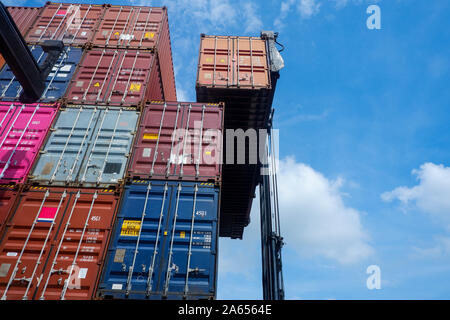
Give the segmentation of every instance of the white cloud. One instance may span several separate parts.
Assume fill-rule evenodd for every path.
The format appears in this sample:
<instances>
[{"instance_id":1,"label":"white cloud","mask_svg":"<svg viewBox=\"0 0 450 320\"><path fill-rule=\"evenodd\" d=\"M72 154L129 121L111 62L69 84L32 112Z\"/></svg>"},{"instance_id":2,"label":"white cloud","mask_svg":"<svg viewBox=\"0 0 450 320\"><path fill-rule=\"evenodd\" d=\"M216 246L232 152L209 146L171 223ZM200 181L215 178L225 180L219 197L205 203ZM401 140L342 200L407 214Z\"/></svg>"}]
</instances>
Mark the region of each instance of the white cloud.
<instances>
[{"instance_id":1,"label":"white cloud","mask_svg":"<svg viewBox=\"0 0 450 320\"><path fill-rule=\"evenodd\" d=\"M274 24L277 28L284 28L284 21L289 13L292 7L296 7L299 14L301 18L309 18L314 15L318 13L321 5L317 0L289 0L281 2L280 12L279 16L275 19Z\"/></svg>"},{"instance_id":2,"label":"white cloud","mask_svg":"<svg viewBox=\"0 0 450 320\"><path fill-rule=\"evenodd\" d=\"M245 33L262 31L263 24L257 12L257 8L255 4L251 2L245 2L243 6L243 13L245 24Z\"/></svg>"},{"instance_id":3,"label":"white cloud","mask_svg":"<svg viewBox=\"0 0 450 320\"><path fill-rule=\"evenodd\" d=\"M383 201L390 202L397 199L405 206L414 205L420 210L429 214L435 219L444 224L445 228L450 231L450 167L444 167L442 164L438 165L431 163L425 163L418 169L413 169L412 174L417 176L418 185L410 188L403 186L398 187L391 191L383 193L381 197Z\"/></svg>"},{"instance_id":4,"label":"white cloud","mask_svg":"<svg viewBox=\"0 0 450 320\"><path fill-rule=\"evenodd\" d=\"M373 249L368 243L368 235L361 224L359 211L344 204L340 190L344 182L341 178L334 181L328 179L307 165L297 162L292 158L287 158L280 162L279 179L279 196L282 233L288 246L293 249L302 257L324 257L345 264L358 262L372 255Z\"/></svg>"}]
</instances>

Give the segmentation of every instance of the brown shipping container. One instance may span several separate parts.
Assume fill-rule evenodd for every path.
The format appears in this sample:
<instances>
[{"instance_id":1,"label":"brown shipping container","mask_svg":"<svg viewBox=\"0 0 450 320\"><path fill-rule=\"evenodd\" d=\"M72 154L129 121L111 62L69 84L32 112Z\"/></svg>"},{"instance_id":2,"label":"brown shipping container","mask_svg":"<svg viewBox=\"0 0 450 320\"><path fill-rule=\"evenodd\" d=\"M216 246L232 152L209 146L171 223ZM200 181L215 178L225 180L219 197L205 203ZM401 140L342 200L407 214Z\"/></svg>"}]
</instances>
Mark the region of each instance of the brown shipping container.
<instances>
[{"instance_id":1,"label":"brown shipping container","mask_svg":"<svg viewBox=\"0 0 450 320\"><path fill-rule=\"evenodd\" d=\"M81 46L92 40L93 35L103 14L105 9L103 5L83 4L74 4L54 3L48 2L44 7L36 21L31 28L26 38L27 43L38 43L45 40L62 40L67 45L77 45Z\"/></svg>"},{"instance_id":2,"label":"brown shipping container","mask_svg":"<svg viewBox=\"0 0 450 320\"><path fill-rule=\"evenodd\" d=\"M260 38L252 37L220 36L201 36L199 63L197 82L198 86L230 88L250 88L254 89L263 88L271 88L267 58L266 46L266 42Z\"/></svg>"},{"instance_id":3,"label":"brown shipping container","mask_svg":"<svg viewBox=\"0 0 450 320\"><path fill-rule=\"evenodd\" d=\"M14 204L18 193L17 186L13 185L0 185L0 240L2 236L1 232L3 228L11 210Z\"/></svg>"},{"instance_id":4,"label":"brown shipping container","mask_svg":"<svg viewBox=\"0 0 450 320\"><path fill-rule=\"evenodd\" d=\"M75 189L32 187L27 191L21 193L17 206L6 227L0 246L0 297L4 299L65 299L69 300L82 299L86 300L92 298L99 278L100 270L105 255L120 196L108 190L92 189Z\"/></svg>"},{"instance_id":5,"label":"brown shipping container","mask_svg":"<svg viewBox=\"0 0 450 320\"><path fill-rule=\"evenodd\" d=\"M223 104L206 104L183 102L160 102L154 101L146 104L143 111L128 171L128 177L134 179L163 179L197 181L209 181L220 182L221 174L223 111Z\"/></svg>"},{"instance_id":6,"label":"brown shipping container","mask_svg":"<svg viewBox=\"0 0 450 320\"><path fill-rule=\"evenodd\" d=\"M74 104L93 104L133 106L137 106L143 101L149 99L155 99L162 100L163 96L159 64L155 54L149 51L113 49L92 49L85 53L71 81L65 99Z\"/></svg>"},{"instance_id":7,"label":"brown shipping container","mask_svg":"<svg viewBox=\"0 0 450 320\"><path fill-rule=\"evenodd\" d=\"M10 6L12 7L7 7L7 9L14 21L17 26L23 37L25 37L27 32L36 19L42 8L32 7L18 7ZM5 62L4 58L0 54L0 70Z\"/></svg>"},{"instance_id":8,"label":"brown shipping container","mask_svg":"<svg viewBox=\"0 0 450 320\"><path fill-rule=\"evenodd\" d=\"M116 47L119 48L131 48L143 50L151 50L158 53L158 57L160 61L164 94L165 100L170 101L176 101L176 91L169 28L167 8L132 6L111 6L106 8L106 11L94 36L93 43L95 47L106 48Z\"/></svg>"}]
</instances>

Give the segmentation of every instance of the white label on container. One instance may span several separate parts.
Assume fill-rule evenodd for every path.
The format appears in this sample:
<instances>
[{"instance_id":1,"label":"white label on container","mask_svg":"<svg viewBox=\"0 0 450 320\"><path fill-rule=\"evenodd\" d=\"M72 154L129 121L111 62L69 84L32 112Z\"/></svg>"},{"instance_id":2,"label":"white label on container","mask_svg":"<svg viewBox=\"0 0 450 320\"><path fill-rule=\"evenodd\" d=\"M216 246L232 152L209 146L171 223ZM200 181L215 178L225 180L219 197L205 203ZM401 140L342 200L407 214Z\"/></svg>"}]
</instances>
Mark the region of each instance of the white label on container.
<instances>
[{"instance_id":1,"label":"white label on container","mask_svg":"<svg viewBox=\"0 0 450 320\"><path fill-rule=\"evenodd\" d=\"M134 35L130 34L121 34L119 37L120 40L132 40L134 37Z\"/></svg>"},{"instance_id":2,"label":"white label on container","mask_svg":"<svg viewBox=\"0 0 450 320\"><path fill-rule=\"evenodd\" d=\"M87 32L86 31L82 31L84 32L81 32L81 36L86 36Z\"/></svg>"},{"instance_id":3,"label":"white label on container","mask_svg":"<svg viewBox=\"0 0 450 320\"><path fill-rule=\"evenodd\" d=\"M81 268L79 269L78 278L81 279L85 279L87 274L88 268Z\"/></svg>"},{"instance_id":4,"label":"white label on container","mask_svg":"<svg viewBox=\"0 0 450 320\"><path fill-rule=\"evenodd\" d=\"M78 96L75 96L71 99L76 100L80 99L79 98Z\"/></svg>"},{"instance_id":5,"label":"white label on container","mask_svg":"<svg viewBox=\"0 0 450 320\"><path fill-rule=\"evenodd\" d=\"M123 286L122 284L113 284L112 287L113 290L121 290Z\"/></svg>"},{"instance_id":6,"label":"white label on container","mask_svg":"<svg viewBox=\"0 0 450 320\"><path fill-rule=\"evenodd\" d=\"M70 71L72 67L72 65L68 64L65 65L59 69L60 71L69 72L70 72Z\"/></svg>"},{"instance_id":7,"label":"white label on container","mask_svg":"<svg viewBox=\"0 0 450 320\"><path fill-rule=\"evenodd\" d=\"M211 73L205 73L204 76L205 79L211 79L212 77Z\"/></svg>"},{"instance_id":8,"label":"white label on container","mask_svg":"<svg viewBox=\"0 0 450 320\"><path fill-rule=\"evenodd\" d=\"M35 34L39 34L43 31L41 29L37 29L35 32Z\"/></svg>"},{"instance_id":9,"label":"white label on container","mask_svg":"<svg viewBox=\"0 0 450 320\"><path fill-rule=\"evenodd\" d=\"M62 78L60 77L67 78L68 75L64 73L58 73L57 77Z\"/></svg>"},{"instance_id":10,"label":"white label on container","mask_svg":"<svg viewBox=\"0 0 450 320\"><path fill-rule=\"evenodd\" d=\"M84 83L84 81L77 81L76 83L76 87L82 87Z\"/></svg>"},{"instance_id":11,"label":"white label on container","mask_svg":"<svg viewBox=\"0 0 450 320\"><path fill-rule=\"evenodd\" d=\"M9 252L5 255L10 256L14 257L17 256L18 253L16 252Z\"/></svg>"},{"instance_id":12,"label":"white label on container","mask_svg":"<svg viewBox=\"0 0 450 320\"><path fill-rule=\"evenodd\" d=\"M150 157L151 153L151 148L144 148L143 151L143 155L141 156L146 157Z\"/></svg>"}]
</instances>

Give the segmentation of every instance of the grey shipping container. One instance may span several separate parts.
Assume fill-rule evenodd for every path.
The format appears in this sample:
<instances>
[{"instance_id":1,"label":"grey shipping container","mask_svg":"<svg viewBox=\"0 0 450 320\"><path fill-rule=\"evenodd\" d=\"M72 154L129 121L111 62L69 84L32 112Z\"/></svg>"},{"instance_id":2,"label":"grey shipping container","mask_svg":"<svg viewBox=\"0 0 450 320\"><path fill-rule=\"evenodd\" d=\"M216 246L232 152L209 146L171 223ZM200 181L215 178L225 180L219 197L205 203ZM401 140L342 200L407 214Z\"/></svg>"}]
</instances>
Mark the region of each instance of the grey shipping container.
<instances>
[{"instance_id":1,"label":"grey shipping container","mask_svg":"<svg viewBox=\"0 0 450 320\"><path fill-rule=\"evenodd\" d=\"M70 106L60 111L56 120L35 164L28 182L34 185L67 186L110 188L116 187L123 179L139 116L139 112L134 108L97 106Z\"/></svg>"}]
</instances>

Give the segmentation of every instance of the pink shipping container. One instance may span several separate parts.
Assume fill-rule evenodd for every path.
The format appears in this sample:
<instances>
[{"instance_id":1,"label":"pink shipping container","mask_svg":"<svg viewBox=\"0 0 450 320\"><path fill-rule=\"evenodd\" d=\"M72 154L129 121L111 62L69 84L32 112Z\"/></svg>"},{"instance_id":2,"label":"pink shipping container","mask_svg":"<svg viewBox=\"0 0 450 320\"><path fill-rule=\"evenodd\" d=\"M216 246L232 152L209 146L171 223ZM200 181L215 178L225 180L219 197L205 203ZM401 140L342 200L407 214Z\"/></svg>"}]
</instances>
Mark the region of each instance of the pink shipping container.
<instances>
[{"instance_id":1,"label":"pink shipping container","mask_svg":"<svg viewBox=\"0 0 450 320\"><path fill-rule=\"evenodd\" d=\"M23 183L46 136L58 109L58 104L52 104L41 103L33 104L23 104L15 102L0 102L0 183L5 184L12 183L16 184Z\"/></svg>"},{"instance_id":2,"label":"pink shipping container","mask_svg":"<svg viewBox=\"0 0 450 320\"><path fill-rule=\"evenodd\" d=\"M62 40L67 45L76 45L81 46L92 40L93 35L103 14L105 9L103 5L83 4L69 4L48 2L43 8L38 18L29 31L26 40L29 43L38 43L45 40Z\"/></svg>"},{"instance_id":3,"label":"pink shipping container","mask_svg":"<svg viewBox=\"0 0 450 320\"><path fill-rule=\"evenodd\" d=\"M138 106L144 101L148 99L163 99L162 85L159 65L155 54L149 51L129 50L107 49L93 49L86 52L83 57L76 72L73 77L66 95L66 100L74 104L94 104L111 105Z\"/></svg>"},{"instance_id":4,"label":"pink shipping container","mask_svg":"<svg viewBox=\"0 0 450 320\"><path fill-rule=\"evenodd\" d=\"M170 37L167 7L117 6L107 6L105 12L92 41L93 46L103 48L107 47L126 48L131 48L143 50L150 50L158 53L158 58L160 61L162 80L165 100L170 101L177 101Z\"/></svg>"},{"instance_id":5,"label":"pink shipping container","mask_svg":"<svg viewBox=\"0 0 450 320\"><path fill-rule=\"evenodd\" d=\"M144 107L128 171L128 177L134 179L167 179L176 180L220 182L221 176L222 144L223 115L224 111L223 104L209 104L182 102L173 102L151 101Z\"/></svg>"}]
</instances>

